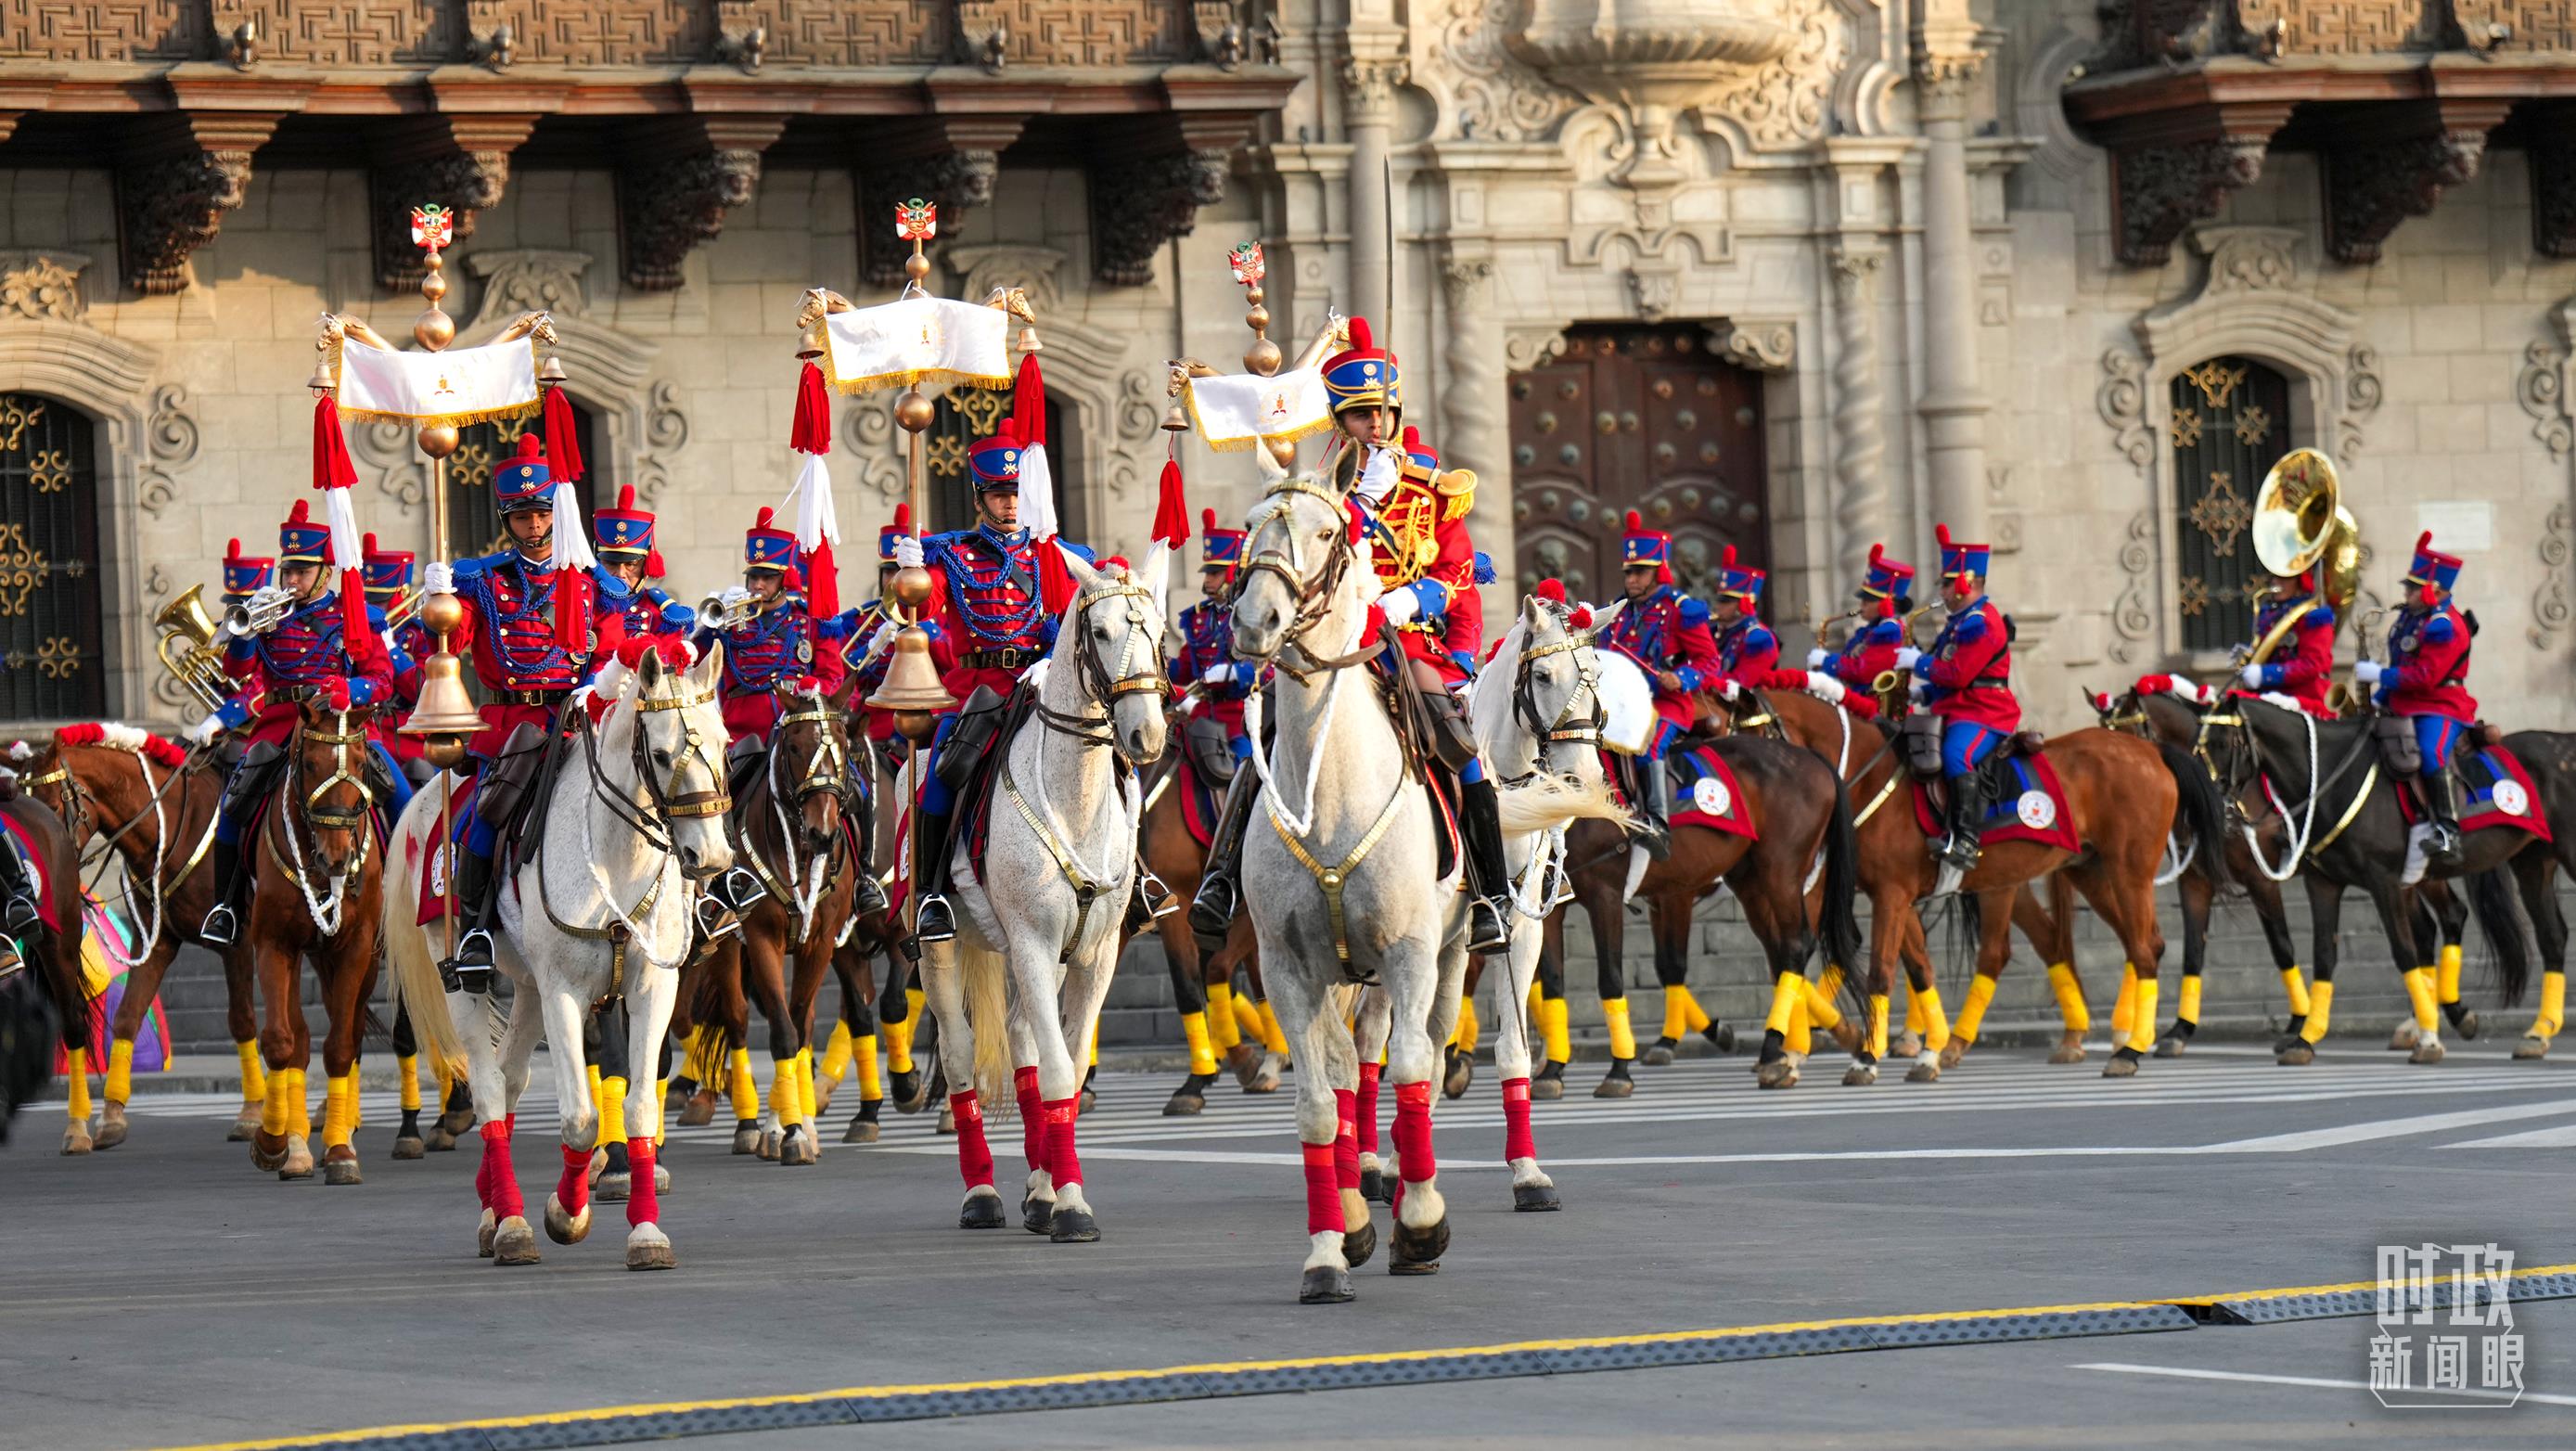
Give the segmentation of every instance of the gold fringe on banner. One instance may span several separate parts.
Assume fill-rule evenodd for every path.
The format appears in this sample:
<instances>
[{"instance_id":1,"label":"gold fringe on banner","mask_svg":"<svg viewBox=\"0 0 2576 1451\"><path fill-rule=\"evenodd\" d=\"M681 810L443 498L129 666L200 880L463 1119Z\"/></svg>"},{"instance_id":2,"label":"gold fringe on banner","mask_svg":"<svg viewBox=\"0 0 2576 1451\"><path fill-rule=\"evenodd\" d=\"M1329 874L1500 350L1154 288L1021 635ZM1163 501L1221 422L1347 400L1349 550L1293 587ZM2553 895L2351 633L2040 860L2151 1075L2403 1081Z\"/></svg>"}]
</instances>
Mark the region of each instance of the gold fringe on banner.
<instances>
[{"instance_id":1,"label":"gold fringe on banner","mask_svg":"<svg viewBox=\"0 0 2576 1451\"><path fill-rule=\"evenodd\" d=\"M540 386L538 396L525 404L453 413L415 414L341 406L340 413L343 420L399 422L417 427L444 426L463 427L481 423L534 416L542 410L544 389ZM346 337L332 336L327 348L328 365L336 391L342 370L342 353ZM543 361L538 342L532 333L528 340L533 374L541 367Z\"/></svg>"}]
</instances>

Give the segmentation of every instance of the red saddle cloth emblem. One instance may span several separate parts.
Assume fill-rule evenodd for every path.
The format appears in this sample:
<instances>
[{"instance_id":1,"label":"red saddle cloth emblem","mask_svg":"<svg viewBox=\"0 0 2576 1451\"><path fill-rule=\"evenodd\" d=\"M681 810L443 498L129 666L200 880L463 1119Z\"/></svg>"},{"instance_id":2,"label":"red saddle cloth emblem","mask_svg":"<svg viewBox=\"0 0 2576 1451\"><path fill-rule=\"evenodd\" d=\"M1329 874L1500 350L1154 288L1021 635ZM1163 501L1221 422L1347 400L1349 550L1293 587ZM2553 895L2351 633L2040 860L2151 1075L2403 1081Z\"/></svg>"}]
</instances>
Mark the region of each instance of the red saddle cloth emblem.
<instances>
[{"instance_id":1,"label":"red saddle cloth emblem","mask_svg":"<svg viewBox=\"0 0 2576 1451\"><path fill-rule=\"evenodd\" d=\"M1671 827L1694 826L1749 839L1759 837L1747 800L1734 774L1713 745L1697 745L1667 755L1667 775L1674 797L1668 808Z\"/></svg>"},{"instance_id":2,"label":"red saddle cloth emblem","mask_svg":"<svg viewBox=\"0 0 2576 1451\"><path fill-rule=\"evenodd\" d=\"M1983 847L2011 841L2028 841L2072 853L2082 849L2065 792L2052 765L2044 753L2008 759L2002 787L1990 805L1979 837ZM1918 777L1911 782L1910 791L1919 827L1927 837L1938 839L1947 835L1947 824L1933 800L1929 784Z\"/></svg>"},{"instance_id":3,"label":"red saddle cloth emblem","mask_svg":"<svg viewBox=\"0 0 2576 1451\"><path fill-rule=\"evenodd\" d=\"M2540 804L2540 794L2521 762L2501 746L2454 757L2454 768L2461 780L2460 827L2464 833L2502 826L2527 832L2546 842L2555 839ZM2410 827L2425 820L2425 813L2412 783L2402 783L2398 794L2402 817Z\"/></svg>"}]
</instances>

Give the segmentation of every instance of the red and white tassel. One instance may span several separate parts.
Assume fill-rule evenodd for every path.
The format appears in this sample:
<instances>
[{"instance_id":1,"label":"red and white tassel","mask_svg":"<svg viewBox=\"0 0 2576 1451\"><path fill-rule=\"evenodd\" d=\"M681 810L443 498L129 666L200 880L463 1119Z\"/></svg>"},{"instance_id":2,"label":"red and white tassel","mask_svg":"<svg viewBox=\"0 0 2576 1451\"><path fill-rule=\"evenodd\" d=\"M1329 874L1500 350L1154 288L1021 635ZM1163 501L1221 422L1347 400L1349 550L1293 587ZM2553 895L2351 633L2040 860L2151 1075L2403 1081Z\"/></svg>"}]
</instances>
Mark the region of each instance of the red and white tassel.
<instances>
[{"instance_id":1,"label":"red and white tassel","mask_svg":"<svg viewBox=\"0 0 2576 1451\"><path fill-rule=\"evenodd\" d=\"M1046 452L1044 387L1036 354L1024 354L1014 388L1014 420L1022 448L1019 470L1020 524L1035 538L1043 539L1061 532Z\"/></svg>"},{"instance_id":2,"label":"red and white tassel","mask_svg":"<svg viewBox=\"0 0 2576 1451\"><path fill-rule=\"evenodd\" d=\"M560 386L547 390L542 425L548 448L548 474L553 486L556 644L576 657L586 657L591 647L590 620L595 605L591 574L597 563L582 514L576 486L584 466L577 443L577 424L569 401Z\"/></svg>"},{"instance_id":3,"label":"red and white tassel","mask_svg":"<svg viewBox=\"0 0 2576 1451\"><path fill-rule=\"evenodd\" d=\"M333 565L343 571L360 571L363 563L363 544L349 495L358 477L342 432L335 396L326 392L317 397L314 420L313 487L324 493L325 515L330 528ZM370 621L359 574L353 572L344 579L341 594L345 637L353 641L371 637Z\"/></svg>"},{"instance_id":4,"label":"red and white tassel","mask_svg":"<svg viewBox=\"0 0 2576 1451\"><path fill-rule=\"evenodd\" d=\"M841 539L828 468L824 461L831 442L829 397L817 365L808 361L801 372L789 446L804 457L786 503L794 505L796 543L805 563L807 601L810 612L819 619L840 613L834 547Z\"/></svg>"}]
</instances>

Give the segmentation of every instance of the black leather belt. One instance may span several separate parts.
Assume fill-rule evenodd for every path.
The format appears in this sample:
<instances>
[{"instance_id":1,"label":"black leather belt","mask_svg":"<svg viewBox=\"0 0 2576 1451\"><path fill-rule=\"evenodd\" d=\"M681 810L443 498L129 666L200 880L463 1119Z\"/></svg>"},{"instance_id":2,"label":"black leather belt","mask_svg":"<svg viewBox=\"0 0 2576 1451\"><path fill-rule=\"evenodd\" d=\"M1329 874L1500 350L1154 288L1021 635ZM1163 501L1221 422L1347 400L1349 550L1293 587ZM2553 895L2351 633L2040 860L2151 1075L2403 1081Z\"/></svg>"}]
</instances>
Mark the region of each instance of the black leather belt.
<instances>
[{"instance_id":1,"label":"black leather belt","mask_svg":"<svg viewBox=\"0 0 2576 1451\"><path fill-rule=\"evenodd\" d=\"M564 690L502 690L493 693L494 701L499 704L521 706L546 706L556 703L570 692L568 688Z\"/></svg>"},{"instance_id":2,"label":"black leather belt","mask_svg":"<svg viewBox=\"0 0 2576 1451\"><path fill-rule=\"evenodd\" d=\"M289 684L277 688L268 697L272 700L289 703L301 703L315 697L319 692L319 687L311 684Z\"/></svg>"},{"instance_id":3,"label":"black leather belt","mask_svg":"<svg viewBox=\"0 0 2576 1451\"><path fill-rule=\"evenodd\" d=\"M1003 647L969 652L963 656L964 667L972 669L1020 669L1043 657L1043 651L1019 647Z\"/></svg>"}]
</instances>

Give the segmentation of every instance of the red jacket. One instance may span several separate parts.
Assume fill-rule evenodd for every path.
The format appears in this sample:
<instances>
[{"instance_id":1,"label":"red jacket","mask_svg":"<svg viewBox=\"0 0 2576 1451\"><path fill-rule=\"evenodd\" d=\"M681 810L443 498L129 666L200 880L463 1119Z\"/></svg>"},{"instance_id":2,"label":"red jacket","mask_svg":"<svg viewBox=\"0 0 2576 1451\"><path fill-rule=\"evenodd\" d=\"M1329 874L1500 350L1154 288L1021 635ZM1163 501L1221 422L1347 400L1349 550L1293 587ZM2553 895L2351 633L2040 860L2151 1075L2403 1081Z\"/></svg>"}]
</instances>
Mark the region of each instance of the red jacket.
<instances>
[{"instance_id":1,"label":"red jacket","mask_svg":"<svg viewBox=\"0 0 2576 1451\"><path fill-rule=\"evenodd\" d=\"M1668 585L1660 585L1643 599L1626 603L1598 640L1625 655L1645 669L1652 684L1657 715L1685 733L1695 726L1694 692L1715 682L1723 673L1718 647L1710 630L1708 606ZM1669 670L1678 678L1680 689L1670 691L1653 678L1656 672Z\"/></svg>"},{"instance_id":2,"label":"red jacket","mask_svg":"<svg viewBox=\"0 0 2576 1451\"><path fill-rule=\"evenodd\" d=\"M1050 654L1062 616L1080 588L1057 551L1061 541L1052 536L1041 541L1020 530L1015 538L981 528L932 536L922 542L933 588L923 607L923 622L936 624L931 655L951 696L961 704L981 685L1007 698L1027 665ZM976 655L1012 663L968 663Z\"/></svg>"},{"instance_id":3,"label":"red jacket","mask_svg":"<svg viewBox=\"0 0 2576 1451\"><path fill-rule=\"evenodd\" d=\"M1823 668L1850 690L1868 694L1881 674L1895 668L1896 654L1906 643L1903 625L1898 619L1883 618L1854 633L1840 652L1828 655Z\"/></svg>"},{"instance_id":4,"label":"red jacket","mask_svg":"<svg viewBox=\"0 0 2576 1451\"><path fill-rule=\"evenodd\" d=\"M2010 688L2010 630L2003 613L1983 597L1951 616L1934 645L1916 661L1915 673L1931 687L1926 708L1948 721L1974 722L2005 733L2019 729L2020 707Z\"/></svg>"},{"instance_id":5,"label":"red jacket","mask_svg":"<svg viewBox=\"0 0 2576 1451\"><path fill-rule=\"evenodd\" d=\"M1437 590L1417 590L1421 606L1413 620L1398 629L1405 656L1431 665L1452 687L1472 675L1483 644L1482 602L1475 576L1475 551L1464 517L1473 500L1472 477L1459 471L1430 476L1410 468L1367 520L1372 566L1388 591L1430 581Z\"/></svg>"},{"instance_id":6,"label":"red jacket","mask_svg":"<svg viewBox=\"0 0 2576 1451\"><path fill-rule=\"evenodd\" d=\"M2332 610L2310 598L2269 601L2258 611L2255 622L2256 638L2260 638L2278 624L2285 611L2298 610L2306 612L2261 669L2262 689L2291 696L2309 715L2329 719L2333 713L2326 704L2326 694L2332 682L2333 648L2337 617Z\"/></svg>"},{"instance_id":7,"label":"red jacket","mask_svg":"<svg viewBox=\"0 0 2576 1451\"><path fill-rule=\"evenodd\" d=\"M1715 635L1715 645L1721 669L1721 677L1743 683L1757 682L1777 668L1779 648L1776 636L1755 616L1747 614Z\"/></svg>"},{"instance_id":8,"label":"red jacket","mask_svg":"<svg viewBox=\"0 0 2576 1451\"><path fill-rule=\"evenodd\" d=\"M2477 702L2464 690L2472 642L2465 620L2448 601L2428 609L2401 608L2389 637L2390 663L2382 678L2378 698L2390 711L2403 715L2431 714L2474 725L2477 717Z\"/></svg>"}]
</instances>

